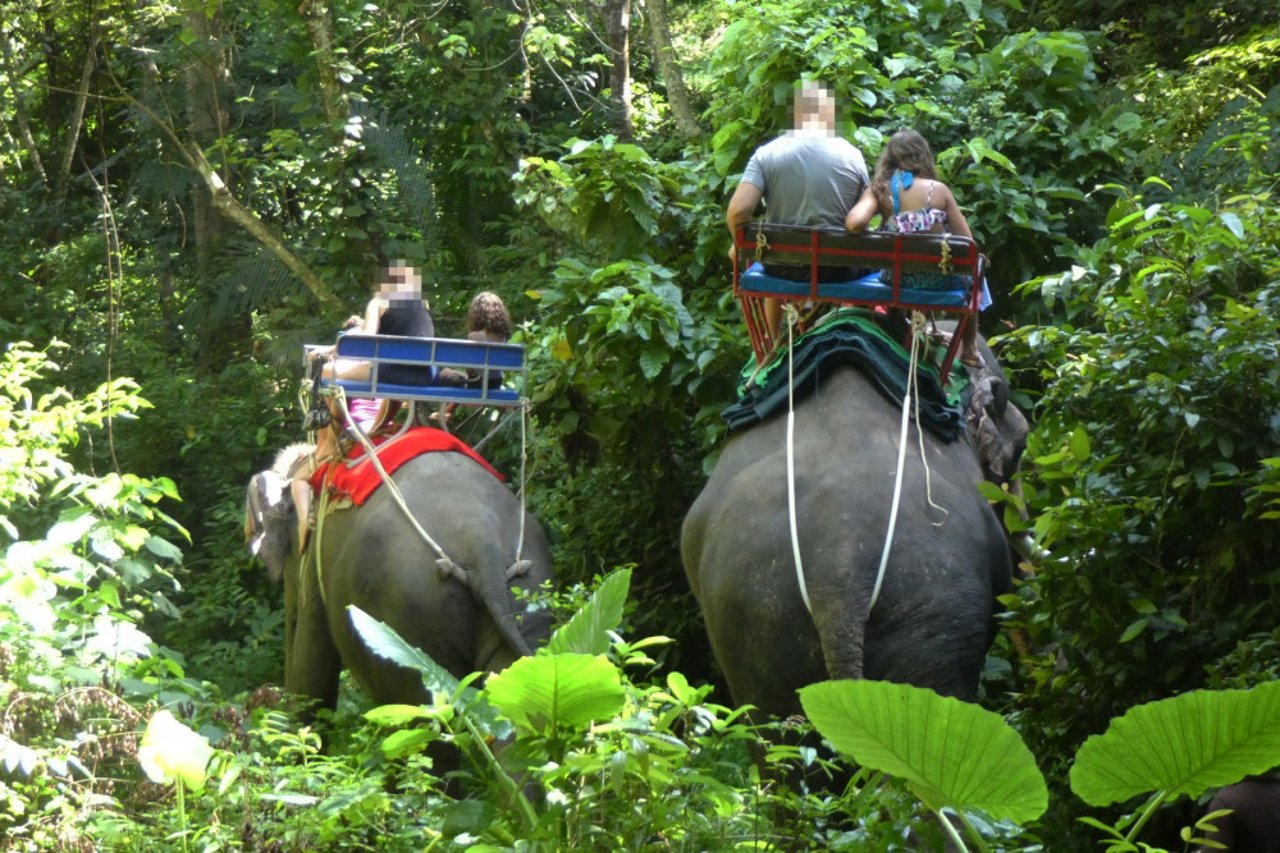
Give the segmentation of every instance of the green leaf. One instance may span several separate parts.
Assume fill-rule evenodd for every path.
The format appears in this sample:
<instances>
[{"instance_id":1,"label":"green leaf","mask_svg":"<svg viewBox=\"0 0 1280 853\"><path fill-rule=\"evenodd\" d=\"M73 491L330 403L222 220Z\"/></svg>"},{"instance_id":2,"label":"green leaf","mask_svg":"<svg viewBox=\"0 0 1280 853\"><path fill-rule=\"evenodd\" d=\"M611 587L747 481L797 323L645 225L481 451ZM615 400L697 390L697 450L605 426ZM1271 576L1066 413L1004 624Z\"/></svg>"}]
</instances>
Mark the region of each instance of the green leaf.
<instances>
[{"instance_id":1,"label":"green leaf","mask_svg":"<svg viewBox=\"0 0 1280 853\"><path fill-rule=\"evenodd\" d=\"M1081 462L1085 461L1089 458L1091 451L1090 441L1087 430L1082 424L1074 430L1070 438L1070 448L1072 457L1076 460Z\"/></svg>"},{"instance_id":2,"label":"green leaf","mask_svg":"<svg viewBox=\"0 0 1280 853\"><path fill-rule=\"evenodd\" d=\"M642 373L646 379L652 380L658 375L669 360L669 352L661 347L651 347L643 350L640 355L639 361Z\"/></svg>"},{"instance_id":3,"label":"green leaf","mask_svg":"<svg viewBox=\"0 0 1280 853\"><path fill-rule=\"evenodd\" d=\"M1230 212L1223 212L1218 215L1237 240L1243 240L1245 235L1243 223L1237 214Z\"/></svg>"},{"instance_id":4,"label":"green leaf","mask_svg":"<svg viewBox=\"0 0 1280 853\"><path fill-rule=\"evenodd\" d=\"M430 712L424 706L401 704L391 704L373 708L365 713L365 719L380 724L390 726L399 726L417 719L428 717Z\"/></svg>"},{"instance_id":5,"label":"green leaf","mask_svg":"<svg viewBox=\"0 0 1280 853\"><path fill-rule=\"evenodd\" d=\"M1008 494L999 486L988 481L978 481L977 486L983 498L988 501L994 503L1002 503Z\"/></svg>"},{"instance_id":6,"label":"green leaf","mask_svg":"<svg viewBox=\"0 0 1280 853\"><path fill-rule=\"evenodd\" d=\"M1195 797L1211 788L1224 786L1273 768L1280 753L1280 681L1272 681L1248 690L1196 691L1135 707L1113 721L1103 734L1090 737L1079 750L1070 773L1070 787L1084 802L1100 807L1154 791L1166 791L1172 799L1184 795Z\"/></svg>"},{"instance_id":7,"label":"green leaf","mask_svg":"<svg viewBox=\"0 0 1280 853\"><path fill-rule=\"evenodd\" d=\"M436 734L432 730L420 728L416 729L406 729L394 732L382 741L381 746L383 753L387 758L394 759L419 752L436 739Z\"/></svg>"},{"instance_id":8,"label":"green leaf","mask_svg":"<svg viewBox=\"0 0 1280 853\"><path fill-rule=\"evenodd\" d=\"M374 654L422 674L424 686L429 690L453 696L459 687L459 681L424 652L410 645L395 631L384 623L375 619L354 605L350 605L347 609L355 631Z\"/></svg>"},{"instance_id":9,"label":"green leaf","mask_svg":"<svg viewBox=\"0 0 1280 853\"><path fill-rule=\"evenodd\" d=\"M619 569L602 580L588 602L565 624L556 630L551 639L539 654L579 653L595 655L607 652L610 646L609 631L617 629L622 622L623 608L627 598L632 569Z\"/></svg>"},{"instance_id":10,"label":"green leaf","mask_svg":"<svg viewBox=\"0 0 1280 853\"><path fill-rule=\"evenodd\" d=\"M1126 643L1131 641L1141 634L1148 626L1149 622L1147 618L1143 617L1130 624L1121 635L1119 639L1119 643Z\"/></svg>"},{"instance_id":11,"label":"green leaf","mask_svg":"<svg viewBox=\"0 0 1280 853\"><path fill-rule=\"evenodd\" d=\"M912 790L929 808L979 809L994 818L1025 822L1038 818L1047 808L1047 787L1032 755L1015 730L998 715L985 709L914 686L884 682L846 680L821 682L799 690L803 709L820 733L839 750L863 765L904 779Z\"/></svg>"},{"instance_id":12,"label":"green leaf","mask_svg":"<svg viewBox=\"0 0 1280 853\"><path fill-rule=\"evenodd\" d=\"M144 543L147 550L161 558L171 560L175 562L181 562L182 556L181 550L166 540L154 535L148 537Z\"/></svg>"},{"instance_id":13,"label":"green leaf","mask_svg":"<svg viewBox=\"0 0 1280 853\"><path fill-rule=\"evenodd\" d=\"M518 730L554 738L563 730L583 728L594 721L612 718L622 707L625 696L617 668L605 656L567 653L520 658L505 670L489 678L485 690L488 700L516 725Z\"/></svg>"}]
</instances>

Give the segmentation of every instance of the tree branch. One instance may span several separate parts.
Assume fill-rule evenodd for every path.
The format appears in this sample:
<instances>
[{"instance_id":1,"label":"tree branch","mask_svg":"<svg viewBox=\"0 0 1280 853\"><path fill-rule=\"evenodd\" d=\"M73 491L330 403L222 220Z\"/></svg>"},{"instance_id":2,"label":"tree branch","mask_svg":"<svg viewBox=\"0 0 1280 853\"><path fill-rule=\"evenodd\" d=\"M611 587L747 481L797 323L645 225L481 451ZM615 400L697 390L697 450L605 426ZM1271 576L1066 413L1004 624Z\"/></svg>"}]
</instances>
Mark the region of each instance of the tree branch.
<instances>
[{"instance_id":1,"label":"tree branch","mask_svg":"<svg viewBox=\"0 0 1280 853\"><path fill-rule=\"evenodd\" d=\"M176 146L189 166L200 175L210 192L214 207L260 242L303 282L321 304L341 311L345 306L306 263L289 249L259 217L233 197L215 168L207 160L199 147L184 143L170 125L162 120L155 112L121 88L119 89L130 104L149 118Z\"/></svg>"}]
</instances>

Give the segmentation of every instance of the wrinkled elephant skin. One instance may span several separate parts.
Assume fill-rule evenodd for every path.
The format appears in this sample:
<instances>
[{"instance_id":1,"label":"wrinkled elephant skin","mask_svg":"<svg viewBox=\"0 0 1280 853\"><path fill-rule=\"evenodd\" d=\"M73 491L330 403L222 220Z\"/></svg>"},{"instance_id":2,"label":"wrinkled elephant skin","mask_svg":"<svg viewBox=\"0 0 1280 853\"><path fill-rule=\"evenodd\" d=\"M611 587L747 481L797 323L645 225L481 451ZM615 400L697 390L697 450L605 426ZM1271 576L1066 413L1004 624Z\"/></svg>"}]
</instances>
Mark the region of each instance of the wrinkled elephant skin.
<instances>
[{"instance_id":1,"label":"wrinkled elephant skin","mask_svg":"<svg viewBox=\"0 0 1280 853\"><path fill-rule=\"evenodd\" d=\"M910 683L964 699L974 700L992 631L995 596L1009 590L1011 566L1007 541L998 519L975 486L984 474L976 451L962 439L948 444L925 432L924 443L933 501L947 513L929 507L916 427L911 428L896 532L878 603L867 614L890 514L901 421L901 410L885 400L856 368L842 367L825 374L817 393L796 405L794 445L798 535L812 615L806 611L797 580L788 519L785 412L731 438L684 524L681 555L716 656L737 704L753 704L767 713L784 716L800 712L796 689L827 678L865 678Z\"/></svg>"},{"instance_id":2,"label":"wrinkled elephant skin","mask_svg":"<svg viewBox=\"0 0 1280 853\"><path fill-rule=\"evenodd\" d=\"M474 671L497 671L545 641L550 622L544 614L520 615L510 585L532 590L552 576L546 536L532 516L526 516L525 535L518 573L508 580L508 571L516 565L521 506L505 484L461 454L445 452L421 455L402 466L393 476L416 520L467 578L441 570L437 554L416 531L384 484L361 506L333 510L313 534L307 559L297 556L295 516L288 489L277 487L284 469L257 474L250 486L248 530L259 532L257 551L274 571L273 560L284 559L286 642L286 690L335 706L339 671L344 662L375 703L419 703L426 699L420 676L372 654L352 628L346 607L353 604L384 623L459 678ZM253 517L264 497L282 493L283 497ZM310 555L318 550L319 571Z\"/></svg>"}]
</instances>

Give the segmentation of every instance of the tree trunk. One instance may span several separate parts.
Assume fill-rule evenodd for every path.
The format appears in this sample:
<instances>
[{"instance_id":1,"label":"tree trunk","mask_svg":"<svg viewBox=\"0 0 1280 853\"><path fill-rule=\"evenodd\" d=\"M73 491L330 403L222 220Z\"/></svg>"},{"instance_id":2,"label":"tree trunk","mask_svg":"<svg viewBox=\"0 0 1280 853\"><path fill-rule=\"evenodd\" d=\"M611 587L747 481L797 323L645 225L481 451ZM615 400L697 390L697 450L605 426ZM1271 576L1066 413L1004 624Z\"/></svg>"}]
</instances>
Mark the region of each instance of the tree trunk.
<instances>
[{"instance_id":1,"label":"tree trunk","mask_svg":"<svg viewBox=\"0 0 1280 853\"><path fill-rule=\"evenodd\" d=\"M71 170L83 122L92 74L96 66L96 50L99 38L95 23L87 48L79 85L69 125L58 173L56 177L57 183L57 197L60 202L67 194Z\"/></svg>"},{"instance_id":2,"label":"tree trunk","mask_svg":"<svg viewBox=\"0 0 1280 853\"><path fill-rule=\"evenodd\" d=\"M675 57L671 42L666 0L645 0L648 13L648 28L651 44L677 127L686 137L696 138L703 132L692 107L680 66Z\"/></svg>"},{"instance_id":3,"label":"tree trunk","mask_svg":"<svg viewBox=\"0 0 1280 853\"><path fill-rule=\"evenodd\" d=\"M223 97L226 69L220 44L222 25L220 5L208 5L202 0L189 0L187 19L189 30L195 37L190 46L196 59L187 66L185 74L187 102L187 116L190 138L202 151L217 143L228 124L228 116ZM226 225L216 210L210 189L200 185L193 190L194 235L200 276L212 275L214 271L216 250L225 234ZM235 184L229 172L220 176L220 184L230 190Z\"/></svg>"},{"instance_id":4,"label":"tree trunk","mask_svg":"<svg viewBox=\"0 0 1280 853\"><path fill-rule=\"evenodd\" d=\"M632 104L632 92L630 70L629 39L631 8L631 0L606 0L603 10L605 20L606 34L611 56L610 86L613 99L619 111L618 134L621 139L629 141L634 138L634 122Z\"/></svg>"},{"instance_id":5,"label":"tree trunk","mask_svg":"<svg viewBox=\"0 0 1280 853\"><path fill-rule=\"evenodd\" d=\"M311 39L325 115L331 127L336 130L341 128L347 117L345 101L338 74L333 47L332 10L324 0L303 0L297 9L305 22Z\"/></svg>"},{"instance_id":6,"label":"tree trunk","mask_svg":"<svg viewBox=\"0 0 1280 853\"><path fill-rule=\"evenodd\" d=\"M30 157L32 165L44 184L48 184L48 176L31 130L30 121L26 107L26 100L20 88L24 74L17 66L14 60L10 39L3 37L0 41L0 52L3 56L5 73L8 79L8 87L12 95L12 105L19 135Z\"/></svg>"}]
</instances>

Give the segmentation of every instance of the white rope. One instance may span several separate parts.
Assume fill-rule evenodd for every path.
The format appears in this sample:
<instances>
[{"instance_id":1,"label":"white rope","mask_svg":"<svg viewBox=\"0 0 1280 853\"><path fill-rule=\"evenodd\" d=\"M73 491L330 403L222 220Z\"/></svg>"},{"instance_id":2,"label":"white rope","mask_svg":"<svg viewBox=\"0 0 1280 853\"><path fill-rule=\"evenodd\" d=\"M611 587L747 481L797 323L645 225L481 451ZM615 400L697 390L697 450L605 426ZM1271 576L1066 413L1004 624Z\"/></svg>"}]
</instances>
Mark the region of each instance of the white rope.
<instances>
[{"instance_id":1,"label":"white rope","mask_svg":"<svg viewBox=\"0 0 1280 853\"><path fill-rule=\"evenodd\" d=\"M790 533L796 575L800 594L807 610L812 617L813 612L807 589L800 552L796 508L794 450L794 358L792 333L795 310L791 304L786 305L788 337L788 407L786 445L787 478Z\"/></svg>"},{"instance_id":2,"label":"white rope","mask_svg":"<svg viewBox=\"0 0 1280 853\"><path fill-rule=\"evenodd\" d=\"M526 480L527 458L527 431L526 426L530 402L526 400L520 404L521 416L521 454L519 495L520 509L519 532L515 556L515 562L519 562L522 558L522 551L525 537L526 515Z\"/></svg>"},{"instance_id":3,"label":"white rope","mask_svg":"<svg viewBox=\"0 0 1280 853\"><path fill-rule=\"evenodd\" d=\"M382 465L374 447L357 422L351 417L346 405L344 388L336 385L336 397L346 422L352 426L354 432L384 483L389 489L399 507L423 540L438 554L439 558L452 562L444 551L419 523L407 505L400 490Z\"/></svg>"},{"instance_id":4,"label":"white rope","mask_svg":"<svg viewBox=\"0 0 1280 853\"><path fill-rule=\"evenodd\" d=\"M912 325L912 341L908 371L906 392L903 401L895 481L889 521L881 557L868 608L868 614L873 609L878 600L892 546L892 542L895 531L905 467L905 459L911 408L910 404L916 384L916 372L918 365L921 342L921 336L917 327L917 319L922 320L922 315L917 311L913 316Z\"/></svg>"}]
</instances>

